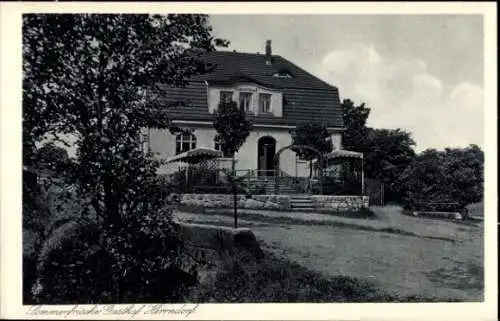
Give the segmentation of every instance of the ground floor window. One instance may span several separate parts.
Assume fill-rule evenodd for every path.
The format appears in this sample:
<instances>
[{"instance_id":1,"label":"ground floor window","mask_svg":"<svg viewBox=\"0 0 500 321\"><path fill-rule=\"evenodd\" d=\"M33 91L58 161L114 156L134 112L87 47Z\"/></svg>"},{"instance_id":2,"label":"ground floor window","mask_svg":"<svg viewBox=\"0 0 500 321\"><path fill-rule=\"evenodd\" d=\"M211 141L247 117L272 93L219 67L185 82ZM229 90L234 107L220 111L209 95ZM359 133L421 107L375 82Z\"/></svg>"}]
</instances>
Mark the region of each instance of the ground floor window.
<instances>
[{"instance_id":1,"label":"ground floor window","mask_svg":"<svg viewBox=\"0 0 500 321\"><path fill-rule=\"evenodd\" d=\"M219 135L217 135L214 139L214 149L218 150L223 152L223 157L230 158L228 157L232 157L233 156L223 150L222 141Z\"/></svg>"},{"instance_id":2,"label":"ground floor window","mask_svg":"<svg viewBox=\"0 0 500 321\"><path fill-rule=\"evenodd\" d=\"M176 140L176 155L196 148L196 139L195 135L188 133L183 133L185 134L181 134L177 135Z\"/></svg>"}]
</instances>

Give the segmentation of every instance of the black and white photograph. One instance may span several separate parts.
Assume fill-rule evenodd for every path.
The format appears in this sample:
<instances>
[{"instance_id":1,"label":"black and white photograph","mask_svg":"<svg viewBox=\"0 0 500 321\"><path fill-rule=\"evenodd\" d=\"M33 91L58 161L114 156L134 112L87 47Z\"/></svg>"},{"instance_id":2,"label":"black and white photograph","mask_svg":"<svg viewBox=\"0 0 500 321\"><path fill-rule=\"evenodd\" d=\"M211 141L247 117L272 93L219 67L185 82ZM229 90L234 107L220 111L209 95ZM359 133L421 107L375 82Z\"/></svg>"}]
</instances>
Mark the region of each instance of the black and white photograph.
<instances>
[{"instance_id":1,"label":"black and white photograph","mask_svg":"<svg viewBox=\"0 0 500 321\"><path fill-rule=\"evenodd\" d=\"M496 152L496 132L486 133L497 113L486 94L486 58L485 15L477 13L334 13L281 13L278 2L274 10L266 13L193 11L160 10L90 12L69 10L38 12L23 11L20 16L19 65L19 161L11 171L19 171L20 241L19 292L23 308L32 317L63 314L51 306L63 309L65 318L111 315L193 317L208 304L275 303L474 303L497 302L484 289L493 285L487 275L487 256L496 261L496 242L486 241L485 230L496 235L495 214L485 199L492 187L486 188L487 156ZM15 109L2 103L2 114Z\"/></svg>"}]
</instances>

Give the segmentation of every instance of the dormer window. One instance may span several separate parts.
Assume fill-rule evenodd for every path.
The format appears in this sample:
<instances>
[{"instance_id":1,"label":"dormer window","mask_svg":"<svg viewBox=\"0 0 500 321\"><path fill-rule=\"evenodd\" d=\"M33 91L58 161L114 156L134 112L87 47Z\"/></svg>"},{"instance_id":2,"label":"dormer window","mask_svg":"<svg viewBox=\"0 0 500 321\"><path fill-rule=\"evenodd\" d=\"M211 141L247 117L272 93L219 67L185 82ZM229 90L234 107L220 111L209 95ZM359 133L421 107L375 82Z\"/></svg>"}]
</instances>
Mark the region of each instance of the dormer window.
<instances>
[{"instance_id":1,"label":"dormer window","mask_svg":"<svg viewBox=\"0 0 500 321\"><path fill-rule=\"evenodd\" d=\"M232 101L233 93L232 91L220 91L220 103L228 103Z\"/></svg>"},{"instance_id":2,"label":"dormer window","mask_svg":"<svg viewBox=\"0 0 500 321\"><path fill-rule=\"evenodd\" d=\"M273 74L273 77L280 78L293 78L293 77L290 72L284 69L280 70L277 73Z\"/></svg>"}]
</instances>

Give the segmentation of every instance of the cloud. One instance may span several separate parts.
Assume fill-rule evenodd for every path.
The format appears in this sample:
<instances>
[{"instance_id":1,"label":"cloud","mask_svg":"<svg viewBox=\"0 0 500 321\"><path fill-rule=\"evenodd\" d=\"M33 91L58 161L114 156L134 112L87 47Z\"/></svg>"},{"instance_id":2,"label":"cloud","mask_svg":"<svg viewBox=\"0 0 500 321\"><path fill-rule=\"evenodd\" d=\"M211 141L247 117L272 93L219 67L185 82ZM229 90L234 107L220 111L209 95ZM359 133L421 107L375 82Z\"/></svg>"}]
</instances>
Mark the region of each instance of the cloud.
<instances>
[{"instance_id":1,"label":"cloud","mask_svg":"<svg viewBox=\"0 0 500 321\"><path fill-rule=\"evenodd\" d=\"M430 74L424 61L414 58L388 59L377 52L376 48L362 44L357 44L349 48L328 52L314 70L316 75L339 88L341 97L351 99L358 103L365 102L371 110L368 125L379 128L400 128L411 131L417 144L417 150L428 148L442 148L450 146L466 146L473 143L483 147L484 119L484 92L481 86L470 83L462 83L452 87Z\"/></svg>"}]
</instances>

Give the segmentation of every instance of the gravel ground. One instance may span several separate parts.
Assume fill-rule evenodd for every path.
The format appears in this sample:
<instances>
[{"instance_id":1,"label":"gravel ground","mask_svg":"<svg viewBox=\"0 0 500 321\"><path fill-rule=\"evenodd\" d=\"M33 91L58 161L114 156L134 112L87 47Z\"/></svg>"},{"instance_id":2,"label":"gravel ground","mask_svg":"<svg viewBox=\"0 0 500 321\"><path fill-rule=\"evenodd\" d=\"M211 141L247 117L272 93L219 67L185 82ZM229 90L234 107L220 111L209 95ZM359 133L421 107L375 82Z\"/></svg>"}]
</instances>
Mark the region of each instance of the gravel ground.
<instances>
[{"instance_id":1,"label":"gravel ground","mask_svg":"<svg viewBox=\"0 0 500 321\"><path fill-rule=\"evenodd\" d=\"M294 261L310 269L323 273L328 276L344 275L371 280L387 291L404 296L415 295L445 299L452 298L467 301L483 301L483 231L482 224L467 224L460 222L417 218L401 215L400 208L394 206L372 207L378 219L352 219L325 214L259 211L240 211L239 226L250 227L266 248L276 254ZM221 224L231 226L234 221L230 213L220 213L199 214L179 212L177 216L179 220L209 224Z\"/></svg>"}]
</instances>

